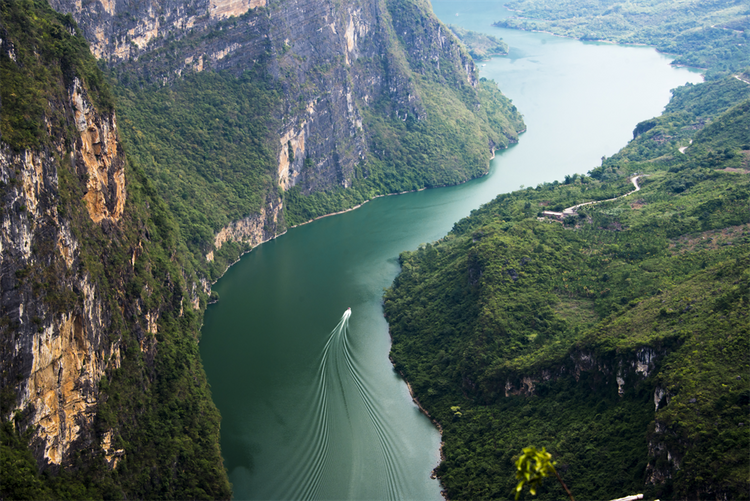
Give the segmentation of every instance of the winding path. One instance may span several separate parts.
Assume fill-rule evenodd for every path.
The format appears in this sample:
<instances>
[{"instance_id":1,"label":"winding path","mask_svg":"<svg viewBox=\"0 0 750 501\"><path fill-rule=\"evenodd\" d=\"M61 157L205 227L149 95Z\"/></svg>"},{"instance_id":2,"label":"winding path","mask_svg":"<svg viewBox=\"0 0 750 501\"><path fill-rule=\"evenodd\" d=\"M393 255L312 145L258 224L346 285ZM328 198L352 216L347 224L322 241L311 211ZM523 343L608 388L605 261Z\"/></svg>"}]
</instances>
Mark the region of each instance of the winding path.
<instances>
[{"instance_id":1,"label":"winding path","mask_svg":"<svg viewBox=\"0 0 750 501\"><path fill-rule=\"evenodd\" d=\"M634 190L618 197L602 200L586 202L566 208L561 212L546 211L542 211L543 217L537 219L542 220L546 217L550 217L561 220L565 217L576 213L578 208L583 206L601 203L601 202L612 201L628 196L640 190L637 180L645 175L639 175L630 179L635 188Z\"/></svg>"}]
</instances>

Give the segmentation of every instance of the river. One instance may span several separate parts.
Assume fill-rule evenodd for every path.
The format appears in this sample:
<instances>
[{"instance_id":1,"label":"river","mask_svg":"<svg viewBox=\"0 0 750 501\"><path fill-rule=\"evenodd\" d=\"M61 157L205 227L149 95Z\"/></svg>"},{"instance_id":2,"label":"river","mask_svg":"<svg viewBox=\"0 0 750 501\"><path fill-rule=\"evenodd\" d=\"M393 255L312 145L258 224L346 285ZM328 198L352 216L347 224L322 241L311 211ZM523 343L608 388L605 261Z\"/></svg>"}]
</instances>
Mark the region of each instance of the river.
<instances>
[{"instance_id":1,"label":"river","mask_svg":"<svg viewBox=\"0 0 750 501\"><path fill-rule=\"evenodd\" d=\"M669 58L649 48L578 42L545 34L496 29L489 24L509 14L497 2L433 0L434 11L442 21L503 38L511 47L510 56L479 63L481 76L494 80L524 115L528 130L517 145L498 153L488 176L459 186L376 199L357 210L301 226L245 255L214 287L222 299L206 311L200 351L216 403L222 415L221 447L237 499L441 499L439 482L429 476L439 459L440 434L411 400L406 384L396 375L388 359L390 341L381 306L382 293L398 273L398 253L441 238L460 219L501 193L587 171L627 143L637 122L660 114L674 86L701 81L700 73L670 66ZM347 324L338 325L347 307L353 308Z\"/></svg>"}]
</instances>

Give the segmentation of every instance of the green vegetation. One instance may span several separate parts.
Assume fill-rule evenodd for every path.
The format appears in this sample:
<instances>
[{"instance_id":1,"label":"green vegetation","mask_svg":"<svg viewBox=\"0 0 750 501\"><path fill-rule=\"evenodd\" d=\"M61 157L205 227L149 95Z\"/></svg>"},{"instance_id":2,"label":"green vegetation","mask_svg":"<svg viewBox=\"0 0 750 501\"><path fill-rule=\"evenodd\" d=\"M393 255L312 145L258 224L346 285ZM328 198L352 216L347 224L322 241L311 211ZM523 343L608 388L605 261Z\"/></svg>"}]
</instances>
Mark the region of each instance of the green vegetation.
<instances>
[{"instance_id":1,"label":"green vegetation","mask_svg":"<svg viewBox=\"0 0 750 501\"><path fill-rule=\"evenodd\" d=\"M425 91L424 100L432 105L433 113L424 120L391 120L384 118L381 109L367 110L365 116L371 135L371 149L382 155L356 167L357 175L351 188L303 195L298 187L291 188L285 195L287 206L285 214L289 224L300 224L318 216L347 209L380 195L457 184L487 173L490 150L483 141L489 140L500 147L506 147L510 141L505 134L514 139L523 123L516 109L498 90L495 82L481 79L477 93L482 108L477 112L472 112L446 88L429 84L428 79L414 78ZM462 138L458 141L444 142L445 137ZM439 102L445 103L441 109Z\"/></svg>"},{"instance_id":2,"label":"green vegetation","mask_svg":"<svg viewBox=\"0 0 750 501\"><path fill-rule=\"evenodd\" d=\"M278 131L280 110L288 94L298 93L300 103L316 98L308 88L296 88L293 79L273 81L265 71L266 61L259 61L254 70L238 77L223 72L190 74L168 87L147 83L126 64L112 69L111 76L116 79L121 132L129 154L143 166L174 214L198 270L204 267L205 256L213 247L213 235L230 222L257 213L267 200L283 195L285 216L277 231L323 215L350 208L379 195L461 183L486 173L492 148L503 148L516 141L518 132L524 129L522 118L510 101L501 94L494 82L482 80L476 88L468 85L465 69L447 54L441 54L439 71L409 53L410 46L395 35L404 29L392 29L393 43L388 47L389 59L379 62L381 74L388 74L387 64L397 64L399 73L407 79L426 110L426 117L396 116L390 94L362 107L369 154L356 168L349 189L339 183L326 190L309 193L299 186L282 193L275 183L278 146L272 136ZM387 5L395 22L406 23L403 28L428 41L430 22L416 23L432 10L413 1L390 1ZM208 276L215 280L244 249L237 245L224 247L209 266ZM191 34L184 40L175 42L149 56L145 63L167 57L181 44L198 43L205 34ZM334 66L315 70L332 74L339 69ZM355 65L371 65L373 61L358 60Z\"/></svg>"},{"instance_id":3,"label":"green vegetation","mask_svg":"<svg viewBox=\"0 0 750 501\"><path fill-rule=\"evenodd\" d=\"M540 451L533 447L528 447L523 449L522 454L516 461L516 478L519 482L516 488L516 494L515 499L519 498L525 484L529 486L530 494L535 495L543 479L554 474L566 491L572 501L574 501L573 497L567 487L561 479L554 467L555 462L551 461L552 456L544 448Z\"/></svg>"},{"instance_id":4,"label":"green vegetation","mask_svg":"<svg viewBox=\"0 0 750 501\"><path fill-rule=\"evenodd\" d=\"M746 109L741 106L735 108L719 122L713 123L721 114L750 97L750 85L730 76L707 84L689 84L672 90L672 99L661 116L639 123L634 130L636 140L612 157L604 160L601 166L591 171L591 176L600 180L615 179L636 171L639 160L648 159L650 164L656 162L670 164L684 157L675 153L682 149L694 156L701 156L705 167L715 166L714 160L726 166L736 168L746 165L746 156L732 153L738 149L747 150L749 143L744 123L731 118ZM714 133L718 127L722 133Z\"/></svg>"},{"instance_id":5,"label":"green vegetation","mask_svg":"<svg viewBox=\"0 0 750 501\"><path fill-rule=\"evenodd\" d=\"M750 280L750 187L748 138L750 86L731 77L706 84L678 89L664 116L637 125L634 141L587 176L579 175L501 196L462 219L444 239L401 255L402 271L385 296L385 311L393 337L392 356L397 370L405 374L422 406L442 424L445 458L437 471L450 499L510 498L516 491L514 452L533 444L545 447L557 460L557 471L573 493L581 499L609 499L644 491L647 496L693 498L703 495L745 498L750 494L748 479L750 435L748 359ZM630 176L641 173L642 190L618 200L586 206L561 222L542 217L541 211L558 210L586 201L607 199L631 191ZM540 485L540 498L565 497L560 485Z\"/></svg>"},{"instance_id":6,"label":"green vegetation","mask_svg":"<svg viewBox=\"0 0 750 501\"><path fill-rule=\"evenodd\" d=\"M710 69L707 74L709 79L741 70L750 59L750 10L745 2L705 2L697 0L682 1L674 0L656 2L648 0L605 2L598 0L567 0L556 2L540 0L516 0L508 3L508 8L519 11L517 16L497 22L496 26L553 32L557 34L587 40L603 40L623 43L652 45L662 52L677 55L674 64L685 65Z\"/></svg>"},{"instance_id":7,"label":"green vegetation","mask_svg":"<svg viewBox=\"0 0 750 501\"><path fill-rule=\"evenodd\" d=\"M129 188L126 234L140 237L144 248L131 269L125 256L117 255L106 261L112 269L109 284L120 278L127 300L140 302L146 310L160 312L159 327L157 334L148 334L132 327L132 322L141 321L141 315L132 312L121 332L122 365L100 381L100 388L106 396L97 413L96 426L99 431L113 430L113 443L119 444L127 452L113 473L123 493L129 498L214 499L230 497L231 491L222 462L219 446L219 414L211 399L210 392L200 360L198 341L206 299L202 296L200 310L193 310L188 303L190 286L188 280L196 280L188 259L189 252L180 240L179 228L159 192L137 163L130 159ZM79 235L89 249L100 249L96 242L86 241L84 235ZM154 350L145 350L140 347L154 346ZM97 234L92 224L88 232ZM143 238L145 228L149 238Z\"/></svg>"},{"instance_id":8,"label":"green vegetation","mask_svg":"<svg viewBox=\"0 0 750 501\"><path fill-rule=\"evenodd\" d=\"M196 269L206 268L205 257L212 248L215 233L231 222L258 213L271 192L275 195L276 152L272 148L273 114L281 100L272 83L260 72L246 72L239 79L228 73L203 72L190 74L169 87L151 86L139 89L117 85L120 131L129 153L142 167L180 226L179 234L190 251ZM232 252L218 254L208 270L210 278L217 279L242 250L238 247Z\"/></svg>"},{"instance_id":9,"label":"green vegetation","mask_svg":"<svg viewBox=\"0 0 750 501\"><path fill-rule=\"evenodd\" d=\"M478 61L487 59L497 56L504 56L508 54L509 48L507 44L500 39L492 36L464 29L458 26L449 25L450 30L465 44L469 53L474 60Z\"/></svg>"},{"instance_id":10,"label":"green vegetation","mask_svg":"<svg viewBox=\"0 0 750 501\"><path fill-rule=\"evenodd\" d=\"M202 314L188 307L184 298L188 289L184 277L190 266L183 260L187 250L180 247L176 225L154 187L134 163L130 162L128 204L115 237L120 245L110 243L112 236L90 221L87 210L75 202L83 195L81 186L63 162L59 167L61 195L75 236L81 244L81 272L90 274L98 290L106 291L105 307L113 316L107 336L113 341L118 339L123 360L120 368L111 371L98 383L101 401L95 421L95 437L111 431L114 448L126 450L115 470L106 465L102 451L98 447L83 450L57 475L46 472L40 475L27 448L31 428L21 434L11 422L3 422L2 445L10 463L3 466L3 497L42 499L127 498L213 499L229 497L231 493L219 450L219 414L212 402L198 352L198 338ZM138 304L161 315L157 335L143 333L141 315L132 310L119 313L123 304ZM128 251L140 242L143 248L131 269ZM48 293L42 300L51 301L55 298ZM31 271L29 280L41 280ZM156 348L143 351L142 346Z\"/></svg>"},{"instance_id":11,"label":"green vegetation","mask_svg":"<svg viewBox=\"0 0 750 501\"><path fill-rule=\"evenodd\" d=\"M51 108L47 104L51 97L64 103L67 99L66 90L76 77L84 81L90 97L102 111L111 111L113 104L112 96L95 61L90 55L88 46L70 15L64 16L53 11L45 1L35 0L1 0L0 5L1 30L4 56L0 58L0 101L2 105L2 114L0 118L0 129L2 140L17 150L45 146L50 136L65 138L68 144L72 143L76 133L74 125L64 120L65 110ZM48 121L54 126L49 137L44 120Z\"/></svg>"},{"instance_id":12,"label":"green vegetation","mask_svg":"<svg viewBox=\"0 0 750 501\"><path fill-rule=\"evenodd\" d=\"M13 148L51 151L56 163L58 190L51 201L62 222L68 223L78 245L81 262L69 269L55 259L55 231L34 236L34 253L42 258L15 272L15 281L54 314L82 310L83 295L63 285L79 275L88 277L102 295L106 343L118 342L122 364L109 370L99 383L97 412L91 437L95 445L78 449L56 472L53 467L40 474L28 447L34 431L24 426L28 416L22 413L0 423L2 474L0 497L46 499L122 498L221 499L232 496L218 446L219 415L212 402L197 348L203 311L209 298L195 284L218 277L246 247L229 241L206 263L216 232L230 222L255 214L270 201L284 200L284 213L276 228L263 229L270 235L317 216L350 207L376 195L463 182L486 173L491 149L509 146L524 127L520 114L491 81L474 82L463 66L470 58L455 40L441 57L439 70L426 66L390 24L389 57L377 70L403 80L404 98L413 90L424 116L402 118L389 96L374 97L363 113L370 157L356 167L352 187L308 194L296 187L284 193L276 183L279 122L284 106L310 89L300 89L284 75L270 78L265 54L250 71L238 75L220 72L191 73L165 86L155 75L169 74L179 67L178 49L206 42L220 29L237 27L237 18L218 23L215 30L197 30L180 39L169 39L152 51L109 70L113 93L95 62L72 17L56 14L45 2L0 0L2 11L0 73L2 141ZM69 153L79 139L67 92L78 78L100 114L112 112L117 98L118 128L126 158L127 199L125 211L117 224L94 224L81 201L86 192L86 178L76 173ZM389 11L427 41L439 21L427 17L429 4L394 0L388 3ZM114 449L125 451L112 469L97 444L107 435ZM2 394L2 417L11 414L17 396L7 388ZM5 319L0 325L1 339L11 339L13 325ZM159 315L157 332L143 319L144 312ZM8 185L0 186L0 196L19 181L11 175ZM246 16L267 16L267 11L259 8ZM335 71L335 61L319 71ZM359 59L354 65L375 64Z\"/></svg>"},{"instance_id":13,"label":"green vegetation","mask_svg":"<svg viewBox=\"0 0 750 501\"><path fill-rule=\"evenodd\" d=\"M90 221L87 210L76 202L83 196L82 186L62 161L59 167L61 197L81 250L81 273L89 273L98 290L105 291L105 308L112 316L107 335L111 341L118 340L122 356L122 367L109 372L99 383L101 403L95 421L95 435L98 439L108 431L113 432L112 444L127 451L115 470L106 465L101 449L97 447L80 451L60 474L37 474L36 465L27 449L31 428L21 434L11 422L3 422L2 446L4 459L2 495L11 499L156 498L184 498L207 499L228 498L231 493L219 450L219 414L212 402L198 352L198 338L202 314L188 307L184 298L188 289L185 278L190 269L184 258L187 250L178 243L177 228L157 192L138 167L130 163L128 204L115 236ZM138 304L161 315L158 334L143 334L141 315L134 311L122 311L120 304ZM44 276L48 269L32 269L27 279L46 285L40 299L49 303L56 301L54 279ZM136 247L142 243L142 251L131 269L129 250ZM82 298L74 296L71 308L79 308ZM37 247L44 248L49 242L37 241ZM70 271L51 269L62 276ZM144 352L143 345L157 348ZM113 236L120 244L111 244ZM3 417L11 409L3 408Z\"/></svg>"}]
</instances>

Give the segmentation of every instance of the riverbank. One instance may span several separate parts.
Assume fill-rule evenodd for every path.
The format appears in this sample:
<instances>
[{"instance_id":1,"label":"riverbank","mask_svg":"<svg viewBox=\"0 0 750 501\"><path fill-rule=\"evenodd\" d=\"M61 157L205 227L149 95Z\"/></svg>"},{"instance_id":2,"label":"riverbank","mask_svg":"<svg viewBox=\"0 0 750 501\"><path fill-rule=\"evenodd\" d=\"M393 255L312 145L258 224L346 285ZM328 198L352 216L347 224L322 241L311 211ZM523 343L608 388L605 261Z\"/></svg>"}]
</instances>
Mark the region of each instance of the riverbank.
<instances>
[{"instance_id":1,"label":"riverbank","mask_svg":"<svg viewBox=\"0 0 750 501\"><path fill-rule=\"evenodd\" d=\"M586 43L598 43L605 44L628 47L648 47L652 48L658 53L669 57L678 58L680 54L663 51L659 49L653 44L630 42L632 43L620 42L615 40L601 39L591 39L569 35L565 35L547 30L538 30L519 27L510 25L502 21L497 21L491 26L498 28L533 33L537 33L544 34L559 38L571 40L575 40ZM704 72L710 68L694 66L678 63L670 62L672 66L702 71ZM515 19L533 21L545 21L531 18L516 17Z\"/></svg>"},{"instance_id":2,"label":"riverbank","mask_svg":"<svg viewBox=\"0 0 750 501\"><path fill-rule=\"evenodd\" d=\"M420 189L378 195L366 200L359 204L347 209L319 216L304 222L288 227L291 229L302 226L327 217L338 215L353 211L376 199L389 196L395 196L424 191L428 189L438 189L453 186L457 186L488 175L491 166L488 164L487 171L481 176L469 179L461 183L450 185L440 185L420 188ZM496 158L496 151L493 147L491 150L491 156L488 161L489 163ZM518 132L519 135L527 131L524 129Z\"/></svg>"},{"instance_id":3,"label":"riverbank","mask_svg":"<svg viewBox=\"0 0 750 501\"><path fill-rule=\"evenodd\" d=\"M440 433L441 439L439 447L439 455L440 461L436 467L431 472L430 478L440 481L437 475L437 471L440 465L440 462L445 461L446 457L444 453L443 429L441 424L422 406L405 375L402 371L397 370L397 372L405 383L407 387L413 403L417 406L421 413L425 415L430 420ZM446 501L450 501L447 496L447 491L443 489L442 484L441 484L441 495ZM393 360L390 355L389 358L391 364L395 367Z\"/></svg>"},{"instance_id":4,"label":"riverbank","mask_svg":"<svg viewBox=\"0 0 750 501\"><path fill-rule=\"evenodd\" d=\"M460 185L485 176L489 174L490 165L488 164L487 170L482 176L476 177L455 185L441 185L421 188L416 190L411 190L377 195L354 206L340 211L322 215L304 222L289 227L282 232L267 239L263 240L256 245L240 253L237 259L227 266L225 270L214 280L209 285L215 285L228 271L233 266L241 261L242 257L261 245L284 235L290 230L299 227L306 225L318 220L329 217L344 214L355 210L376 199L384 197L401 195L424 191L428 189L436 189ZM490 162L496 158L496 150L492 148L490 157L487 162ZM218 300L208 302L209 305L217 303ZM519 135L525 133L526 129L519 131ZM206 292L210 295L211 289Z\"/></svg>"}]
</instances>

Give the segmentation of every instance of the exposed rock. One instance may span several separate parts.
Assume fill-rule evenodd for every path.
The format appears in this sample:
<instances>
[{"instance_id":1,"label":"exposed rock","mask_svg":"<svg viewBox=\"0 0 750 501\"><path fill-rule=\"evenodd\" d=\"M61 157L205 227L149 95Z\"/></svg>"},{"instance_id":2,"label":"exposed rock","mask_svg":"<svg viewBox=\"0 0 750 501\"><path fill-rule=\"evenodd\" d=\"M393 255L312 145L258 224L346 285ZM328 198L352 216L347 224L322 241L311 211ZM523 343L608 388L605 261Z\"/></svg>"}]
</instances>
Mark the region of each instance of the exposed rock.
<instances>
[{"instance_id":1,"label":"exposed rock","mask_svg":"<svg viewBox=\"0 0 750 501\"><path fill-rule=\"evenodd\" d=\"M125 456L125 449L113 449L112 443L114 433L111 429L103 434L101 442L101 447L105 454L105 458L107 462L112 468L116 468L118 461Z\"/></svg>"},{"instance_id":2,"label":"exposed rock","mask_svg":"<svg viewBox=\"0 0 750 501\"><path fill-rule=\"evenodd\" d=\"M1 328L4 341L0 345L3 386L13 388L16 398L11 412L21 412L23 427L37 427L33 442L40 460L49 465L59 465L67 457L76 441L93 441L92 426L97 404L98 382L107 369L120 367L120 348L117 340L109 340L106 333L107 315L103 313L99 293L88 274L70 273L56 276L58 289L78 291L79 304L72 310L55 313L48 304L40 300L33 287L24 281L25 276L35 277L46 269L57 269L74 271L78 266L80 245L70 230L70 222L60 217L57 211L57 177L56 160L51 155L27 150L17 153L3 147L0 151L0 179L9 186L5 189L0 227L0 256L2 304L2 316L8 320ZM36 246L44 246L46 241L50 243L54 254L47 255L32 250Z\"/></svg>"},{"instance_id":3,"label":"exposed rock","mask_svg":"<svg viewBox=\"0 0 750 501\"><path fill-rule=\"evenodd\" d=\"M260 213L231 223L216 234L214 241L214 246L215 250L219 250L227 241L232 241L248 245L254 247L271 239L277 235L277 228L283 215L282 209L283 205L280 197L270 201L261 209ZM206 255L207 262L214 260L214 249Z\"/></svg>"},{"instance_id":4,"label":"exposed rock","mask_svg":"<svg viewBox=\"0 0 750 501\"><path fill-rule=\"evenodd\" d=\"M682 468L682 458L674 451L670 450L663 437L671 434L667 426L657 418L654 422L654 432L649 434L648 442L649 462L646 468L646 484L661 485L673 477L673 474ZM659 458L666 461L657 461Z\"/></svg>"},{"instance_id":5,"label":"exposed rock","mask_svg":"<svg viewBox=\"0 0 750 501\"><path fill-rule=\"evenodd\" d=\"M548 381L571 374L578 383L584 373L591 373L596 375L595 379L605 385L613 376L618 388L618 394L623 397L627 383L633 381L632 376L642 381L651 375L659 359L666 354L649 347L642 347L629 354L619 354L605 357L592 352L575 350L570 353L567 361L561 361L555 368L542 370L537 373L527 374L517 374L503 378L504 384L503 392L505 396L518 395L530 396L534 394L535 385L541 381ZM657 387L654 399L657 411L663 395Z\"/></svg>"},{"instance_id":6,"label":"exposed rock","mask_svg":"<svg viewBox=\"0 0 750 501\"><path fill-rule=\"evenodd\" d=\"M388 103L382 113L403 120L422 120L427 112L408 72L434 73L437 79L452 87L479 85L473 61L451 33L439 21L408 2L349 0L343 3L330 0L300 0L270 4L263 0L175 0L159 5L149 2L137 4L102 0L82 4L73 0L53 0L52 5L59 11L72 13L91 45L94 53L114 66L119 66L154 83L168 84L189 71L226 70L237 75L260 66L281 84L284 102L280 111L277 183L285 190L298 185L304 194L352 186L356 167L370 156L362 111L378 101Z\"/></svg>"},{"instance_id":7,"label":"exposed rock","mask_svg":"<svg viewBox=\"0 0 750 501\"><path fill-rule=\"evenodd\" d=\"M300 0L270 3L265 0L169 0L165 2L51 0L54 9L73 14L97 57L148 82L168 85L189 71L223 70L238 75L251 70L263 71L277 86L282 101L273 118L278 149L276 179L271 179L263 208L217 231L207 261L229 240L253 247L284 231L282 200L277 191L298 187L303 194L353 186L356 168L370 156L366 118L373 109L389 120L420 121L429 113L412 78L418 71L449 87L472 91L479 83L473 62L449 31L419 3L357 0ZM22 429L39 425L33 441L41 467L65 465L79 449L98 450L112 467L128 452L116 447L118 432L115 428L95 437L92 424L100 397L98 386L104 373L121 365L120 340L112 327L113 315L129 315L127 327L135 334L132 352L142 351L145 365L152 364L165 313L150 300L154 291L143 281L109 283L104 291L83 263L87 242L81 232L93 227L102 232L128 274L135 271L148 245L148 225L126 218L127 181L115 114L99 114L88 97L85 84L74 78L65 89L67 102L56 104L78 133L71 145L56 137L48 150L15 152L0 144L0 179L4 184L0 228L1 358L3 387L13 388ZM188 306L198 310L211 285L205 277L190 276L170 305L181 318ZM78 220L62 209L58 183L61 164L87 210ZM142 225L130 242L116 241L117 231L131 222ZM41 283L59 288L59 304L39 299ZM168 274L157 278L169 288L179 281ZM122 295L126 285L139 287L126 302ZM14 54L12 44L3 44L4 53ZM475 384L467 379L465 387L473 391ZM525 386L530 393L534 386L531 378Z\"/></svg>"},{"instance_id":8,"label":"exposed rock","mask_svg":"<svg viewBox=\"0 0 750 501\"><path fill-rule=\"evenodd\" d=\"M282 135L280 140L281 146L279 156L278 175L279 185L286 190L294 186L301 171L301 160L305 158L305 131L307 122L303 121L298 130L293 128Z\"/></svg>"},{"instance_id":9,"label":"exposed rock","mask_svg":"<svg viewBox=\"0 0 750 501\"><path fill-rule=\"evenodd\" d=\"M71 159L71 167L84 181L86 191L81 202L93 223L118 223L123 213L126 196L124 162L118 141L115 114L100 114L93 108L80 81L76 77L67 90L68 102L51 103L50 107L66 111L79 134L75 141L74 151L68 154L64 137L52 138L52 146L44 149L15 151L0 143L0 178L3 184L0 218L0 317L5 319L0 326L1 383L4 388L12 388L15 398L6 420L18 412L21 429L36 428L31 442L41 465L56 468L65 462L80 445L94 443L93 424L99 397L98 382L107 370L119 367L121 358L119 340L109 338L110 315L103 306L101 292L81 263L81 246L73 231L70 216L60 214L59 160Z\"/></svg>"},{"instance_id":10,"label":"exposed rock","mask_svg":"<svg viewBox=\"0 0 750 501\"><path fill-rule=\"evenodd\" d=\"M156 41L180 35L189 29L202 29L209 25L232 16L240 16L252 9L266 6L266 0L205 0L134 3L114 0L98 0L91 2L82 2L78 0L52 0L50 3L55 10L73 13L91 45L91 50L97 58L115 61L136 57Z\"/></svg>"},{"instance_id":11,"label":"exposed rock","mask_svg":"<svg viewBox=\"0 0 750 501\"><path fill-rule=\"evenodd\" d=\"M77 166L87 177L88 193L83 197L91 218L96 224L106 219L111 222L118 222L123 212L126 198L124 160L119 150L115 118L114 114L103 117L96 113L86 97L80 81L76 78L70 94L71 103L75 114L75 123L80 135L76 145Z\"/></svg>"},{"instance_id":12,"label":"exposed rock","mask_svg":"<svg viewBox=\"0 0 750 501\"><path fill-rule=\"evenodd\" d=\"M521 379L521 383L517 389L513 387L515 386L509 381L507 381L505 387L505 396L518 395L531 396L534 392L534 386L537 381L529 377L524 377Z\"/></svg>"},{"instance_id":13,"label":"exposed rock","mask_svg":"<svg viewBox=\"0 0 750 501\"><path fill-rule=\"evenodd\" d=\"M110 345L109 353L98 351L94 345L95 336L88 332L84 323L84 317L65 314L31 339L31 373L20 393L22 402L18 408L23 412L29 410L28 424L38 426L35 439L38 448L43 450L43 457L50 463L59 465L74 442L92 430L97 401L97 383L108 367L115 368L119 366L120 352L116 343ZM17 341L15 357L21 358L28 357L27 346ZM100 311L87 311L97 317ZM110 356L113 363L109 366Z\"/></svg>"},{"instance_id":14,"label":"exposed rock","mask_svg":"<svg viewBox=\"0 0 750 501\"><path fill-rule=\"evenodd\" d=\"M670 395L664 389L659 386L658 385L654 392L654 401L655 413L660 409L658 408L665 406L669 404ZM661 404L664 402L664 405Z\"/></svg>"},{"instance_id":15,"label":"exposed rock","mask_svg":"<svg viewBox=\"0 0 750 501\"><path fill-rule=\"evenodd\" d=\"M244 14L249 10L253 8L262 7L266 5L266 0L210 0L209 13L212 18L219 18L221 19Z\"/></svg>"},{"instance_id":16,"label":"exposed rock","mask_svg":"<svg viewBox=\"0 0 750 501\"><path fill-rule=\"evenodd\" d=\"M654 363L657 358L655 351L649 347L639 348L636 353L635 372L642 375L644 377L648 377L651 371L654 367Z\"/></svg>"}]
</instances>

